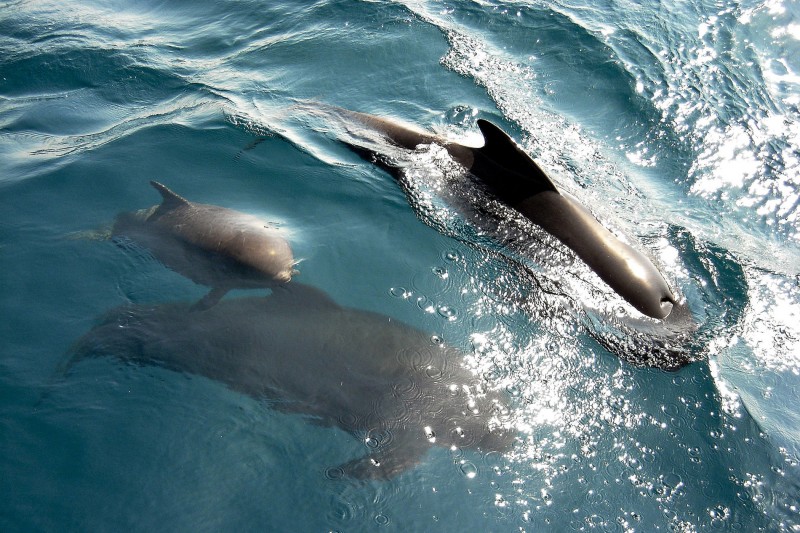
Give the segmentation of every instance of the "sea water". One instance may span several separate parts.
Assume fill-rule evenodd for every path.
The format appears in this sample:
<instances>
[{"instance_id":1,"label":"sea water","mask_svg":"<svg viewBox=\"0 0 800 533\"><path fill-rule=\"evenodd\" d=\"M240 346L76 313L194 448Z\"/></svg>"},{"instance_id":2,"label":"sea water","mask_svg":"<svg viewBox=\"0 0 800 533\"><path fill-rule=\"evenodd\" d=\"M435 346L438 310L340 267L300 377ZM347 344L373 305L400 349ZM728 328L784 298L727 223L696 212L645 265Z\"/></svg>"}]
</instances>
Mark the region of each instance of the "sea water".
<instances>
[{"instance_id":1,"label":"sea water","mask_svg":"<svg viewBox=\"0 0 800 533\"><path fill-rule=\"evenodd\" d=\"M800 219L800 9L788 0L659 2L419 1L215 2L15 1L0 1L0 529L4 531L565 531L800 531ZM340 429L315 426L302 416L281 413L210 380L106 359L77 364L65 378L60 373L72 345L108 312L121 305L197 300L207 291L164 267L144 250L118 246L106 236L116 214L157 204L152 178L190 199L264 216L285 231L299 260L297 280L324 289L337 303L400 319L465 352L465 362L487 386L505 390L517 424L517 443L507 454L433 448L420 465L389 481L361 483L328 475L331 467L363 454L365 446ZM695 361L675 373L632 364L625 358L647 349L648 337L624 330L611 332L617 343L597 342L603 326L590 309L616 297L568 254L562 279L532 261L521 271L496 240L473 227L430 182L423 163L400 182L338 143L339 130L305 110L326 104L391 117L461 140L480 142L475 118L496 121L568 191L653 258L691 309L699 327L684 348ZM540 290L543 280L557 289L553 296Z\"/></svg>"}]
</instances>

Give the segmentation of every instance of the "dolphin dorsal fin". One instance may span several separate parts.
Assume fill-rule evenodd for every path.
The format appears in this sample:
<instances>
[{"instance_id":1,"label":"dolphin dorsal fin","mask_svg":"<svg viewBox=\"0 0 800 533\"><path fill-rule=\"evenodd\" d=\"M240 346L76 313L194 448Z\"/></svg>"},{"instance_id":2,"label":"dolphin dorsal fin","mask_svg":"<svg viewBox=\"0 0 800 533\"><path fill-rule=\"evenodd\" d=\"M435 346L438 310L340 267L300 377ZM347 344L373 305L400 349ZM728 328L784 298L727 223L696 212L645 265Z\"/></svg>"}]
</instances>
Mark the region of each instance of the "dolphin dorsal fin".
<instances>
[{"instance_id":1,"label":"dolphin dorsal fin","mask_svg":"<svg viewBox=\"0 0 800 533\"><path fill-rule=\"evenodd\" d=\"M535 161L516 144L510 136L497 126L487 120L479 119L477 124L485 140L484 146L476 150L482 156L503 169L521 177L539 191L550 190L558 192L557 187Z\"/></svg>"},{"instance_id":2,"label":"dolphin dorsal fin","mask_svg":"<svg viewBox=\"0 0 800 533\"><path fill-rule=\"evenodd\" d=\"M189 201L173 192L166 186L156 181L151 181L150 184L162 195L162 203L158 210L167 210L184 205L188 205Z\"/></svg>"}]
</instances>

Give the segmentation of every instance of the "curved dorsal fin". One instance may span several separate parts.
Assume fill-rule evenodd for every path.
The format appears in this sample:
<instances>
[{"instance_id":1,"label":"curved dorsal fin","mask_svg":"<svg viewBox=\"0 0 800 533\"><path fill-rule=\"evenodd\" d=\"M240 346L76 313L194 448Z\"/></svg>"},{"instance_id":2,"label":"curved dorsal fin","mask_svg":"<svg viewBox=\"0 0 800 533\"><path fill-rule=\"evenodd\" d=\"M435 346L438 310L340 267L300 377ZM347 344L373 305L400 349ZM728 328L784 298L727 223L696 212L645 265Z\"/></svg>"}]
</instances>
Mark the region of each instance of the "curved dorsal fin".
<instances>
[{"instance_id":1,"label":"curved dorsal fin","mask_svg":"<svg viewBox=\"0 0 800 533\"><path fill-rule=\"evenodd\" d=\"M550 190L558 192L557 188L547 175L529 155L519 148L510 136L497 126L486 120L478 119L477 124L485 140L484 146L475 150L482 156L497 166L510 173L515 174L523 178L538 191Z\"/></svg>"},{"instance_id":2,"label":"curved dorsal fin","mask_svg":"<svg viewBox=\"0 0 800 533\"><path fill-rule=\"evenodd\" d=\"M162 195L162 203L159 209L171 209L183 205L188 205L189 201L173 192L166 186L156 181L150 181L150 184Z\"/></svg>"}]
</instances>

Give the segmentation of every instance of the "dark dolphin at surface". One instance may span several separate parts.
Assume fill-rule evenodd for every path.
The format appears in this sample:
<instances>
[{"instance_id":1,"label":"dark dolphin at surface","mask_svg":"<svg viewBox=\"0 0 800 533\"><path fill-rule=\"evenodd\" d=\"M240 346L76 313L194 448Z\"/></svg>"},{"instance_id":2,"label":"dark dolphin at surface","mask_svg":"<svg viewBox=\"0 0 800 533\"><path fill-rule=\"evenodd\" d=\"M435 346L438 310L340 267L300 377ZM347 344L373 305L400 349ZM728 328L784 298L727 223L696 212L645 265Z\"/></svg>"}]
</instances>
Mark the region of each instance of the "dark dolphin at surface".
<instances>
[{"instance_id":1,"label":"dark dolphin at surface","mask_svg":"<svg viewBox=\"0 0 800 533\"><path fill-rule=\"evenodd\" d=\"M479 119L477 124L485 140L484 146L479 148L465 146L424 131L373 115L336 108L336 112L353 119L382 134L393 143L405 149L414 150L420 145L435 143L445 148L452 158L462 165L501 201L558 239L572 250L616 292L640 312L652 318L663 320L669 316L674 307L685 307L676 298L663 276L647 257L619 239L607 229L582 205L572 196L561 192L542 169L501 129L488 121ZM369 155L371 159L385 168L392 166L362 147L350 145L352 149L361 155ZM681 310L682 320L689 310Z\"/></svg>"},{"instance_id":2,"label":"dark dolphin at surface","mask_svg":"<svg viewBox=\"0 0 800 533\"><path fill-rule=\"evenodd\" d=\"M198 303L197 308L210 308L231 289L269 287L289 282L294 272L294 258L288 242L267 222L256 216L217 206L190 202L158 182L150 181L162 196L162 203L151 208L118 215L112 230L112 238L127 238L150 251L154 257L171 269L187 277L196 283L211 287L211 291Z\"/></svg>"},{"instance_id":3,"label":"dark dolphin at surface","mask_svg":"<svg viewBox=\"0 0 800 533\"><path fill-rule=\"evenodd\" d=\"M516 436L507 428L510 414L503 394L483 389L480 381L462 365L463 354L450 346L434 342L430 335L383 315L339 306L322 291L293 281L266 297L230 298L201 313L191 312L188 304L179 303L150 306L125 306L111 312L103 323L93 328L76 345L66 368L87 357L107 356L143 365L153 365L210 378L253 398L266 400L276 410L307 415L315 424L340 427L367 444L368 454L339 466L345 475L360 479L388 479L418 464L431 446L474 448L486 451L508 451Z\"/></svg>"}]
</instances>

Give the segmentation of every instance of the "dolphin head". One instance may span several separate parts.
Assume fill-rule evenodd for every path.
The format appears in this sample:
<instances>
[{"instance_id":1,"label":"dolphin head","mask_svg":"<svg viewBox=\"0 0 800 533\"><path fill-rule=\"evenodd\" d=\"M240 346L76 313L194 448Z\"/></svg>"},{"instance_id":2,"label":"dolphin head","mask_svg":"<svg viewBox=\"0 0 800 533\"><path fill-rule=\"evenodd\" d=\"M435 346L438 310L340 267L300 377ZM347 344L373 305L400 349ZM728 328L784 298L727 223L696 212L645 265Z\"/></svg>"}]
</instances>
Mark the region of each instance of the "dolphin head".
<instances>
[{"instance_id":1,"label":"dolphin head","mask_svg":"<svg viewBox=\"0 0 800 533\"><path fill-rule=\"evenodd\" d=\"M251 217L242 216L230 222L232 229L227 240L217 245L216 252L226 259L225 264L232 270L228 273L248 285L261 286L289 282L296 272L295 267L296 263L290 245L276 229L264 226L262 222Z\"/></svg>"},{"instance_id":2,"label":"dolphin head","mask_svg":"<svg viewBox=\"0 0 800 533\"><path fill-rule=\"evenodd\" d=\"M265 278L282 283L286 283L290 281L293 275L298 272L294 268L296 264L291 248L287 241L278 236L264 237L256 246L243 248L240 259L242 263L248 266Z\"/></svg>"}]
</instances>

